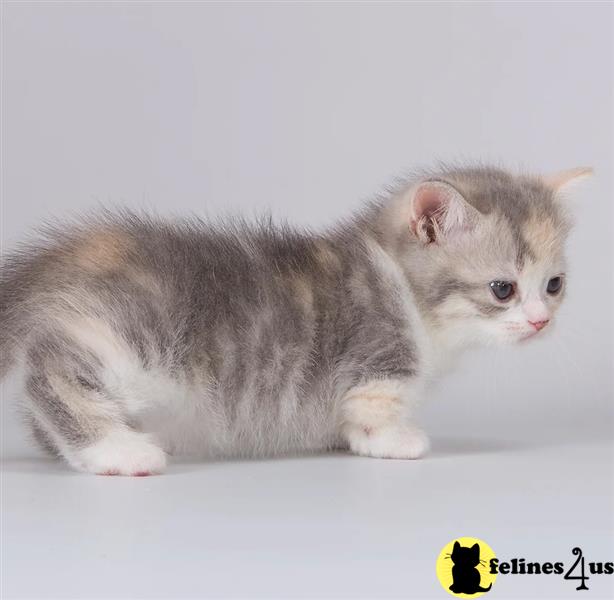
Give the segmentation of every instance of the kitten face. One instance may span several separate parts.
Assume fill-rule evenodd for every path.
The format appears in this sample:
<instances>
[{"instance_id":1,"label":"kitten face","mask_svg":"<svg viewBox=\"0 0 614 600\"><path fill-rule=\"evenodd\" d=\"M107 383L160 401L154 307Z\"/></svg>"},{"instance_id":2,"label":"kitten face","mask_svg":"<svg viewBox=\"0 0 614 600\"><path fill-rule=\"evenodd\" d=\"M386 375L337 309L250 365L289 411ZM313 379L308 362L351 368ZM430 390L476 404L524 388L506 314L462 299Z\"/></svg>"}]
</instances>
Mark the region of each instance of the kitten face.
<instances>
[{"instance_id":1,"label":"kitten face","mask_svg":"<svg viewBox=\"0 0 614 600\"><path fill-rule=\"evenodd\" d=\"M446 307L450 318L461 317L467 319L466 328L474 330L466 332L482 343L508 344L528 339L538 334L542 335L551 328L557 311L565 295L566 282L566 267L563 253L566 234L566 225L564 221L556 222L547 216L540 220L531 218L521 229L520 236L509 227L504 218L486 218L481 225L482 232L474 231L475 239L453 246L455 253L463 253L462 260L448 252L451 267L456 263L460 280L466 282L466 289L450 300L450 304Z\"/></svg>"},{"instance_id":2,"label":"kitten face","mask_svg":"<svg viewBox=\"0 0 614 600\"><path fill-rule=\"evenodd\" d=\"M546 260L526 265L524 269L518 271L513 286L514 291L511 298L505 302L506 310L486 324L486 334L491 335L494 341L505 343L520 341L528 339L543 331L547 331L551 329L555 315L563 299L566 281L562 259L552 261Z\"/></svg>"},{"instance_id":3,"label":"kitten face","mask_svg":"<svg viewBox=\"0 0 614 600\"><path fill-rule=\"evenodd\" d=\"M426 297L424 303L433 321L459 344L477 342L483 344L507 344L526 340L549 330L565 295L567 284L564 250L569 224L556 190L541 179L516 177L494 170L475 170L446 173L442 181L422 183L413 193L410 227L421 242L422 257L428 264L422 266L422 271L435 273L431 279L422 276Z\"/></svg>"}]
</instances>

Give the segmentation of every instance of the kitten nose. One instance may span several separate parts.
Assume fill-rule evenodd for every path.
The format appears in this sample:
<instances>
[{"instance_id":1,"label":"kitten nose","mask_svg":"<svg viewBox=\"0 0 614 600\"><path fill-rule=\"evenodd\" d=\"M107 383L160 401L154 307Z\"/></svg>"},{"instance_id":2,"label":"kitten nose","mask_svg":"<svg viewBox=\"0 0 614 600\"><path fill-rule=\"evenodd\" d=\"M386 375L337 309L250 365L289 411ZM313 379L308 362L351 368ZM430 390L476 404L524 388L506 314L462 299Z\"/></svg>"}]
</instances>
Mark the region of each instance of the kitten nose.
<instances>
[{"instance_id":1,"label":"kitten nose","mask_svg":"<svg viewBox=\"0 0 614 600\"><path fill-rule=\"evenodd\" d=\"M538 321L529 321L530 324L538 331L539 331L545 327L549 322L549 320L542 320Z\"/></svg>"}]
</instances>

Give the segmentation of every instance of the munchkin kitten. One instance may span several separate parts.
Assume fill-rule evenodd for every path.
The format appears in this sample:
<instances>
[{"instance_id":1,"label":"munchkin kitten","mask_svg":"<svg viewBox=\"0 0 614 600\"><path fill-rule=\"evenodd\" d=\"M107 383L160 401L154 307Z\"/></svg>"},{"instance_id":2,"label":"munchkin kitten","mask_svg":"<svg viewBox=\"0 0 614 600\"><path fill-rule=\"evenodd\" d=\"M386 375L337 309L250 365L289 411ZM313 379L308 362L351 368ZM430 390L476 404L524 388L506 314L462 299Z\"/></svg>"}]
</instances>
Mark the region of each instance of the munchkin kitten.
<instances>
[{"instance_id":1,"label":"munchkin kitten","mask_svg":"<svg viewBox=\"0 0 614 600\"><path fill-rule=\"evenodd\" d=\"M111 475L145 475L163 472L169 453L254 456L344 447L363 456L416 459L428 451L428 437L414 423L414 408L431 382L455 354L474 344L503 344L527 339L550 327L566 290L564 243L569 227L559 195L567 184L591 172L579 168L550 177L516 176L495 168L448 168L415 179L330 230L315 235L262 223L250 227L240 221L213 227L198 220L164 221L127 212L105 214L46 231L39 242L25 246L3 260L0 288L0 369L3 376L18 359L25 365L27 398L24 408L37 441L81 471Z\"/></svg>"}]
</instances>

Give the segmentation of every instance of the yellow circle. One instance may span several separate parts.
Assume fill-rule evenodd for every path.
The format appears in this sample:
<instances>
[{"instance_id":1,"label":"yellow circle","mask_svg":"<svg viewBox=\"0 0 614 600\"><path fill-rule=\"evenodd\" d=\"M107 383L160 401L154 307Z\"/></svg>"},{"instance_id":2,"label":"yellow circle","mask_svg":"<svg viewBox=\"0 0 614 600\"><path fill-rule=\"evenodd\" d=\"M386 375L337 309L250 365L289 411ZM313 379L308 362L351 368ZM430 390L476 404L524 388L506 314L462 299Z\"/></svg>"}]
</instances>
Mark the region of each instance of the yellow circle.
<instances>
[{"instance_id":1,"label":"yellow circle","mask_svg":"<svg viewBox=\"0 0 614 600\"><path fill-rule=\"evenodd\" d=\"M496 579L497 575L490 572L490 560L496 557L491 547L480 539L471 537L459 537L446 544L439 554L436 565L437 576L443 588L455 597L466 598L476 598L489 591Z\"/></svg>"}]
</instances>

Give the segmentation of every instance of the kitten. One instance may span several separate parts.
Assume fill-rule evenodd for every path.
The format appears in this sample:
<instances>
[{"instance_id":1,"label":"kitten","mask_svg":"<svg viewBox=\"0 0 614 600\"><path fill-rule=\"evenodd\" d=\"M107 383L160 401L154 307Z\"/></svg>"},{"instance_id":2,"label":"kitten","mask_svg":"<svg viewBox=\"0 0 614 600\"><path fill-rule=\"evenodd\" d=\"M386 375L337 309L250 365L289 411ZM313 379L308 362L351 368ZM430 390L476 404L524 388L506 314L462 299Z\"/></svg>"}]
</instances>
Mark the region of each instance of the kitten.
<instances>
[{"instance_id":1,"label":"kitten","mask_svg":"<svg viewBox=\"0 0 614 600\"><path fill-rule=\"evenodd\" d=\"M460 545L458 541L455 541L452 553L450 557L454 565L452 568L453 584L448 588L455 594L472 594L488 592L493 587L491 583L486 589L480 586L481 580L481 576L477 566L482 562L480 559L480 547L477 543L470 547L464 547Z\"/></svg>"},{"instance_id":2,"label":"kitten","mask_svg":"<svg viewBox=\"0 0 614 600\"><path fill-rule=\"evenodd\" d=\"M314 235L264 223L251 227L239 222L213 227L194 218L180 222L165 222L127 212L107 214L47 231L40 242L26 246L4 259L0 289L1 374L19 357L26 365L27 412L33 433L44 447L66 459L75 469L98 474L145 475L163 472L168 453L251 456L344 447L364 456L410 459L422 456L428 449L428 438L414 423L414 409L427 384L456 353L475 343L507 343L527 339L549 326L566 290L563 245L569 227L558 194L568 184L590 172L580 168L548 178L515 176L494 168L450 168L414 180L331 230Z\"/></svg>"}]
</instances>

